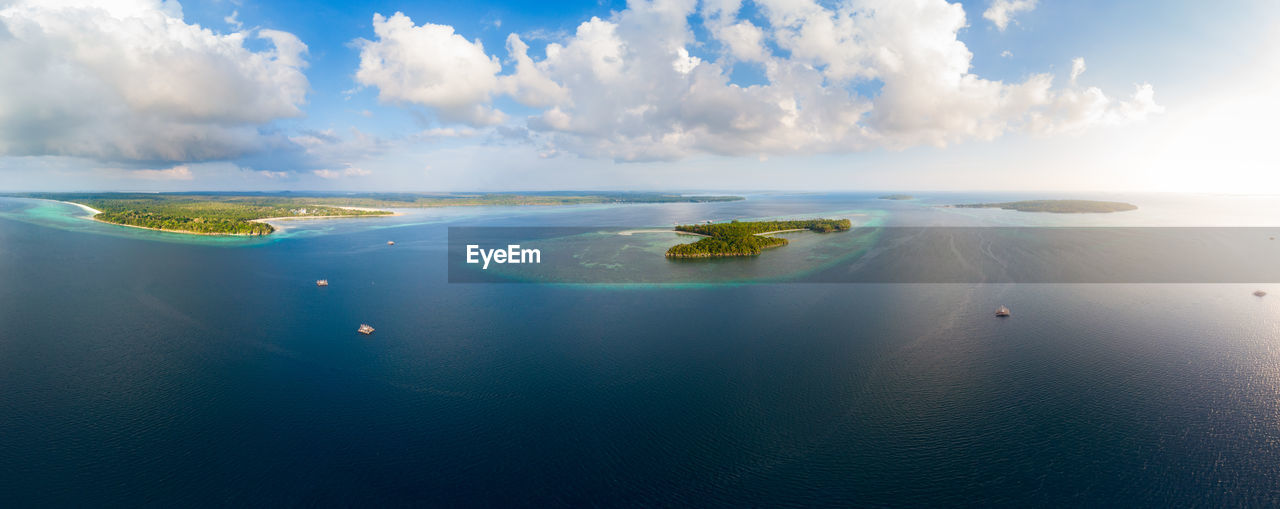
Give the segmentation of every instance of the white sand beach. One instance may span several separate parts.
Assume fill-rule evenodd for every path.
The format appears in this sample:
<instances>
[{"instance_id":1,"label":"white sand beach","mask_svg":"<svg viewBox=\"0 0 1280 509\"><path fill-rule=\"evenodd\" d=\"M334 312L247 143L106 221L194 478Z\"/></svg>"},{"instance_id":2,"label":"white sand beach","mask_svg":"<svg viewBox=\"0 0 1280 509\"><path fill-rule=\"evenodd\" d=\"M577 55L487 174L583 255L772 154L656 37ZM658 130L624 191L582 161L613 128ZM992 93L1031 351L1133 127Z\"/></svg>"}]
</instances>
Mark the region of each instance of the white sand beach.
<instances>
[{"instance_id":1,"label":"white sand beach","mask_svg":"<svg viewBox=\"0 0 1280 509\"><path fill-rule=\"evenodd\" d=\"M73 202L64 201L58 200L51 200L54 201L58 201L59 203L63 203L76 206L81 208L87 212L92 216L102 213L102 212L89 206Z\"/></svg>"}]
</instances>

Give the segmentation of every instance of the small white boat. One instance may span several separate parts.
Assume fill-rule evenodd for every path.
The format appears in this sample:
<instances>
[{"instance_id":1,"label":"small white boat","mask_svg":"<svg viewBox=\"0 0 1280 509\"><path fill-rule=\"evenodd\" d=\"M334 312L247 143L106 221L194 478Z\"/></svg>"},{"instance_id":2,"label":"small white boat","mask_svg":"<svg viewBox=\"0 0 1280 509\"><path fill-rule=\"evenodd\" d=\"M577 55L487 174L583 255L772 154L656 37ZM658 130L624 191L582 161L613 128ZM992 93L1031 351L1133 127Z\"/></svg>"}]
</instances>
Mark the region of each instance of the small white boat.
<instances>
[{"instance_id":1,"label":"small white boat","mask_svg":"<svg viewBox=\"0 0 1280 509\"><path fill-rule=\"evenodd\" d=\"M358 329L358 332L362 334L369 335L376 329L367 324L361 324Z\"/></svg>"},{"instance_id":2,"label":"small white boat","mask_svg":"<svg viewBox=\"0 0 1280 509\"><path fill-rule=\"evenodd\" d=\"M328 286L329 284L328 280L326 279L318 279L320 280L316 280L316 285L322 287Z\"/></svg>"},{"instance_id":3,"label":"small white boat","mask_svg":"<svg viewBox=\"0 0 1280 509\"><path fill-rule=\"evenodd\" d=\"M1001 306L995 311L995 316L1000 317L1008 317L1011 315L1011 311L1005 306Z\"/></svg>"},{"instance_id":4,"label":"small white boat","mask_svg":"<svg viewBox=\"0 0 1280 509\"><path fill-rule=\"evenodd\" d=\"M388 240L387 245L395 245L395 242L393 241L389 241Z\"/></svg>"}]
</instances>

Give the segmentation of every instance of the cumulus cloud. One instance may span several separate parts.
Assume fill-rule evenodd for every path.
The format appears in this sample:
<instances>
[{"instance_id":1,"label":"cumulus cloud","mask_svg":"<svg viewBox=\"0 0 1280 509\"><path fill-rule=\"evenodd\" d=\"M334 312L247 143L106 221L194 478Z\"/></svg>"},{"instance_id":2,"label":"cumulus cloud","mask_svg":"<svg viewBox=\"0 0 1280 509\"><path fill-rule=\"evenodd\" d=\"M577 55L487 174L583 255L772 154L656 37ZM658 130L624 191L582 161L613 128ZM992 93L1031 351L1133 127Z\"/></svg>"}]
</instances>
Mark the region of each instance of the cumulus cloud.
<instances>
[{"instance_id":1,"label":"cumulus cloud","mask_svg":"<svg viewBox=\"0 0 1280 509\"><path fill-rule=\"evenodd\" d=\"M739 0L659 0L634 2L606 19L593 17L557 41L546 44L541 59L531 57L526 39L514 34L507 38L508 68L505 73L497 58L445 25L416 24L403 14L374 18L376 41L362 41L361 83L377 88L384 99L434 110L442 122L484 126L505 115L493 107L494 98L505 95L535 111L522 119L508 120L501 129L541 145L540 154L570 153L628 161L677 159L699 153L757 156L802 152L841 152L989 140L1011 131L1051 134L1138 120L1159 110L1150 85L1140 85L1128 99L1111 98L1097 88L1079 89L1072 78L1065 87L1054 87L1052 74L1035 74L1018 83L986 79L971 72L972 54L956 35L967 24L962 6L942 0L854 0L829 6L809 0L756 0L753 16L744 16ZM765 83L748 86L733 83L730 76L739 64L762 68ZM1004 16L1029 9L1035 2L997 2ZM870 85L877 93L857 94L860 85Z\"/></svg>"},{"instance_id":2,"label":"cumulus cloud","mask_svg":"<svg viewBox=\"0 0 1280 509\"><path fill-rule=\"evenodd\" d=\"M0 155L43 155L83 157L106 161L193 161L228 158L265 149L284 140L261 134L258 128L276 119L299 116L309 84L303 72L307 47L290 33L272 30L244 31L222 34L185 22L177 1L131 0L96 2L85 0L19 0L0 3L0 113ZM249 39L266 40L266 49L250 50Z\"/></svg>"},{"instance_id":3,"label":"cumulus cloud","mask_svg":"<svg viewBox=\"0 0 1280 509\"><path fill-rule=\"evenodd\" d=\"M388 18L375 13L372 23L377 40L357 40L361 52L359 68L354 76L359 84L378 88L380 100L395 103L424 105L433 108L446 120L482 125L496 124L505 119L503 115L486 104L499 87L498 73L502 70L499 60L486 54L480 40L470 41L455 33L453 27L427 23L417 27L409 17L399 12Z\"/></svg>"},{"instance_id":4,"label":"cumulus cloud","mask_svg":"<svg viewBox=\"0 0 1280 509\"><path fill-rule=\"evenodd\" d=\"M1092 87L1082 90L1067 90L1053 96L1045 106L1031 113L1026 123L1027 130L1034 134L1047 135L1066 133L1077 133L1098 125L1122 125L1141 120L1153 114L1163 113L1165 108L1154 101L1154 88L1149 84L1136 85L1132 96L1123 100L1118 100L1107 97L1098 87Z\"/></svg>"},{"instance_id":5,"label":"cumulus cloud","mask_svg":"<svg viewBox=\"0 0 1280 509\"><path fill-rule=\"evenodd\" d=\"M1016 14L1023 12L1031 12L1036 6L1038 0L993 0L987 10L983 12L983 17L991 22L1001 31L1005 30Z\"/></svg>"}]
</instances>

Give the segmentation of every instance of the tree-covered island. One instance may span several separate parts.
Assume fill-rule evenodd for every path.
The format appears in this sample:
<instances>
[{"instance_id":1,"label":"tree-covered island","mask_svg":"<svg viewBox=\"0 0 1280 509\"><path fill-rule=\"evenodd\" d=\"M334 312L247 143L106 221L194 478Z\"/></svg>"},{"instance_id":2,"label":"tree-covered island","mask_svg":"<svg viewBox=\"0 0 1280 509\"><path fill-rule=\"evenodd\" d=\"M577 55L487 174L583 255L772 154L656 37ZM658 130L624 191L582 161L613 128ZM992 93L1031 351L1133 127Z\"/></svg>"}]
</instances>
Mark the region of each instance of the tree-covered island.
<instances>
[{"instance_id":1,"label":"tree-covered island","mask_svg":"<svg viewBox=\"0 0 1280 509\"><path fill-rule=\"evenodd\" d=\"M965 204L953 205L958 208L996 208L1026 212L1065 213L1109 213L1136 210L1138 206L1122 202L1082 200L1029 200L1010 202Z\"/></svg>"},{"instance_id":2,"label":"tree-covered island","mask_svg":"<svg viewBox=\"0 0 1280 509\"><path fill-rule=\"evenodd\" d=\"M788 244L785 238L769 236L769 234L791 231L808 230L821 233L850 230L851 224L850 219L809 219L803 220L742 222L736 220L726 223L684 225L676 226L674 230L706 236L695 242L673 246L665 253L668 258L704 258L759 255L763 250Z\"/></svg>"},{"instance_id":3,"label":"tree-covered island","mask_svg":"<svg viewBox=\"0 0 1280 509\"><path fill-rule=\"evenodd\" d=\"M908 194L889 194L887 195L883 195L878 197L878 199L885 200L893 200L897 201L912 200L916 198L912 195Z\"/></svg>"},{"instance_id":4,"label":"tree-covered island","mask_svg":"<svg viewBox=\"0 0 1280 509\"><path fill-rule=\"evenodd\" d=\"M742 200L740 196L686 195L650 192L565 192L526 193L308 193L288 192L272 193L250 192L206 193L36 193L18 194L14 196L55 200L76 203L98 210L93 219L108 223L180 233L208 235L267 235L276 229L262 220L328 217L362 217L394 214L379 208L411 208L469 206L569 205L611 203L635 203L712 202Z\"/></svg>"},{"instance_id":5,"label":"tree-covered island","mask_svg":"<svg viewBox=\"0 0 1280 509\"><path fill-rule=\"evenodd\" d=\"M276 230L262 219L275 219L330 217L356 217L390 215L390 211L360 209L321 205L312 200L297 201L263 196L249 196L138 194L111 193L107 194L62 194L33 196L81 204L100 211L92 219L108 223L180 233L208 235L268 235Z\"/></svg>"}]
</instances>

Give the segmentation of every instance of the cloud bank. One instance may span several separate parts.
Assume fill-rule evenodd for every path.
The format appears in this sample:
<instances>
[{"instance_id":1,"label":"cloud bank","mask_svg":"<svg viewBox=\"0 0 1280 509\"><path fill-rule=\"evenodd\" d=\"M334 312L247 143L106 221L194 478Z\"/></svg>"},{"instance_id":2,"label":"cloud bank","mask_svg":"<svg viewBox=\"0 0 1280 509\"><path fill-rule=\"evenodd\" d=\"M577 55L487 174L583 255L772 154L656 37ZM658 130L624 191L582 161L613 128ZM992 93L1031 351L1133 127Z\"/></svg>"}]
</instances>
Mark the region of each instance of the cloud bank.
<instances>
[{"instance_id":1,"label":"cloud bank","mask_svg":"<svg viewBox=\"0 0 1280 509\"><path fill-rule=\"evenodd\" d=\"M120 0L105 2L65 0L19 0L0 3L0 91L0 155L14 156L37 155L72 156L112 162L177 162L227 159L263 150L288 140L260 133L260 127L276 119L301 116L309 84L304 72L307 46L291 33L265 29L221 34L184 21L180 5L176 1ZM255 51L246 47L250 39L261 39L268 48ZM190 174L158 173L151 177L182 178Z\"/></svg>"},{"instance_id":2,"label":"cloud bank","mask_svg":"<svg viewBox=\"0 0 1280 509\"><path fill-rule=\"evenodd\" d=\"M674 160L697 154L742 156L939 146L970 140L990 140L1012 131L1046 134L1078 131L1097 125L1127 123L1159 111L1151 85L1137 85L1133 94L1122 100L1074 83L1084 66L1081 59L1065 88L1055 88L1053 74L1036 74L1014 83L986 79L971 72L972 54L956 35L967 24L962 6L942 0L853 0L830 7L808 0L757 0L748 16L739 0L639 0L606 19L592 17L562 40L547 44L540 59L530 55L528 44L516 33L506 38L506 72L498 57L444 25L417 24L401 13L373 18L375 39L356 41L361 50L359 84L377 89L382 101L431 108L442 122L480 127L506 122L553 154L565 152L625 161ZM984 16L1005 27L1012 14L1034 7L1034 0L996 1ZM746 86L733 83L729 77L740 66L763 71L764 83ZM535 113L514 119L493 103L506 96Z\"/></svg>"}]
</instances>

